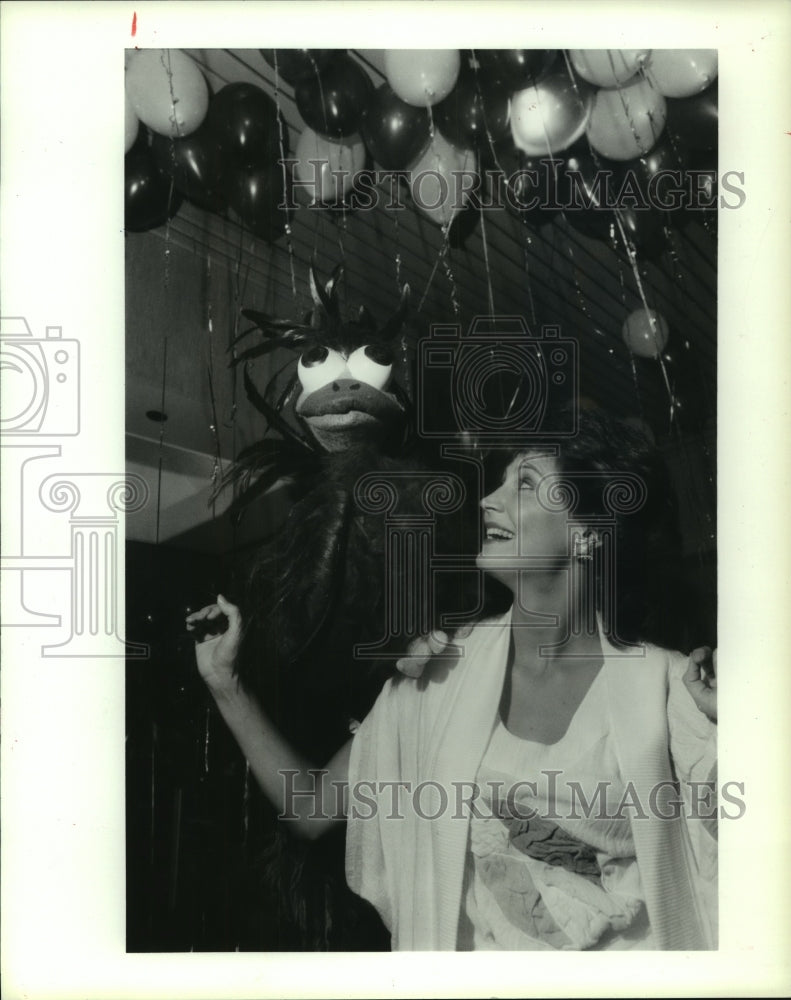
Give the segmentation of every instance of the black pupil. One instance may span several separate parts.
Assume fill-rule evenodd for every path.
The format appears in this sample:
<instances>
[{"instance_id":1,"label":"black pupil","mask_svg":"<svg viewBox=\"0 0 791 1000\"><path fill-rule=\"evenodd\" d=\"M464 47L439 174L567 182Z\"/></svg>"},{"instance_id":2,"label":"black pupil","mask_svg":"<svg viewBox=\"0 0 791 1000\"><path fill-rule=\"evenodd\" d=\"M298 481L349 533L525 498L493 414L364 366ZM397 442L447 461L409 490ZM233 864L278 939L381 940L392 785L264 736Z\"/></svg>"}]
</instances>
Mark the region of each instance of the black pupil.
<instances>
[{"instance_id":1,"label":"black pupil","mask_svg":"<svg viewBox=\"0 0 791 1000\"><path fill-rule=\"evenodd\" d=\"M321 364L327 359L329 352L326 347L316 346L303 354L301 360L304 367L310 368Z\"/></svg>"},{"instance_id":2,"label":"black pupil","mask_svg":"<svg viewBox=\"0 0 791 1000\"><path fill-rule=\"evenodd\" d=\"M393 359L393 354L391 348L386 344L372 344L364 348L366 356L377 364L384 365L388 365L392 363Z\"/></svg>"}]
</instances>

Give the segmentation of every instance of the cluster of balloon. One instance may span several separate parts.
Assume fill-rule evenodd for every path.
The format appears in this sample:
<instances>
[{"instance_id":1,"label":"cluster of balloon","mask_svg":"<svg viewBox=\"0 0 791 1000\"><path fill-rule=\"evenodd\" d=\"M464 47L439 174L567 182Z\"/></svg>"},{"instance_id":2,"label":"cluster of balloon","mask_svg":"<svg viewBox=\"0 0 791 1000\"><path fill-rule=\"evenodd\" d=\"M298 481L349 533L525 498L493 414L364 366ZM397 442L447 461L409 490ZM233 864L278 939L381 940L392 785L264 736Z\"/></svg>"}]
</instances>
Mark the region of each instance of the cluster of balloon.
<instances>
[{"instance_id":1,"label":"cluster of balloon","mask_svg":"<svg viewBox=\"0 0 791 1000\"><path fill-rule=\"evenodd\" d=\"M219 175L212 179L214 189L219 190L232 211L250 231L266 240L276 239L284 230L288 220L285 210L279 207L284 201L287 176L279 162L282 132L284 150L288 149L288 131L285 123L278 115L276 104L261 88L249 83L232 83L222 88L211 101L206 122L207 141L220 153L218 163Z\"/></svg>"},{"instance_id":2,"label":"cluster of balloon","mask_svg":"<svg viewBox=\"0 0 791 1000\"><path fill-rule=\"evenodd\" d=\"M131 55L126 66L126 229L139 232L161 224L176 212L184 196L210 212L234 214L242 225L265 240L274 240L285 230L287 215L281 207L289 178L279 163L281 146L288 149L288 131L272 99L259 87L246 83L228 84L212 97L199 67L183 53L171 50L142 50ZM147 127L142 140L138 136L141 122Z\"/></svg>"},{"instance_id":3,"label":"cluster of balloon","mask_svg":"<svg viewBox=\"0 0 791 1000\"><path fill-rule=\"evenodd\" d=\"M652 309L640 308L631 313L624 322L622 330L623 339L632 354L645 358L656 359L660 357L667 344L669 333L668 323L661 314Z\"/></svg>"},{"instance_id":4,"label":"cluster of balloon","mask_svg":"<svg viewBox=\"0 0 791 1000\"><path fill-rule=\"evenodd\" d=\"M193 61L182 52L166 49L135 50L127 59L125 74L125 226L129 231L143 231L162 224L177 212L183 197L168 175L162 173L153 147L149 140L148 130L176 141L193 133L205 119L209 102L209 90L203 75Z\"/></svg>"},{"instance_id":5,"label":"cluster of balloon","mask_svg":"<svg viewBox=\"0 0 791 1000\"><path fill-rule=\"evenodd\" d=\"M411 172L410 192L418 209L434 223L447 228L464 213L469 221L478 216L479 203L469 197L469 183L459 185L459 173L501 169L507 189L506 205L524 221L539 225L552 219L563 204L566 220L578 231L603 239L620 234L648 258L664 250L668 214L642 207L653 178L667 169L693 169L711 174L698 181L704 200L713 203L716 174L717 110L717 53L712 50L568 50L562 67L556 50L385 50L385 82L375 88L363 67L344 50L261 50L279 80L293 87L298 109L305 123L294 152L299 193L313 205L347 208L355 176L371 158L379 168ZM254 233L270 241L282 234L288 221L281 204L292 176L278 162L288 151L288 131L274 101L260 87L245 83L229 84L212 97L197 65L184 54L170 49L133 52L127 63L126 120L128 229L162 224L182 195L212 212L229 212ZM616 215L603 201L597 171L612 170L612 189L628 183L630 200L620 204ZM569 207L561 193L575 184L580 200ZM140 146L141 123L153 132L146 147ZM691 215L680 208L671 217L682 226Z\"/></svg>"}]
</instances>

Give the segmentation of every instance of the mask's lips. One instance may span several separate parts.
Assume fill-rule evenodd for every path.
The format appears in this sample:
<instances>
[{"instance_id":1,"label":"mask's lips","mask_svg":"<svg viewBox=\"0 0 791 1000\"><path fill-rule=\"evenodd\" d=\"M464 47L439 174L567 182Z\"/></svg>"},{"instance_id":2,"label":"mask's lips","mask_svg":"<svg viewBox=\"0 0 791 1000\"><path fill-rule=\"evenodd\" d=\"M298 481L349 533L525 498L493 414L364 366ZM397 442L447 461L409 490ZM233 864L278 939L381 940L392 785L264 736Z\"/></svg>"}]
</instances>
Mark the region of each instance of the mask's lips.
<instances>
[{"instance_id":1,"label":"mask's lips","mask_svg":"<svg viewBox=\"0 0 791 1000\"><path fill-rule=\"evenodd\" d=\"M344 427L373 422L389 422L399 417L404 410L393 396L369 385L349 379L341 379L301 398L297 403L296 412L312 426L321 427ZM359 386L352 390L351 385Z\"/></svg>"}]
</instances>

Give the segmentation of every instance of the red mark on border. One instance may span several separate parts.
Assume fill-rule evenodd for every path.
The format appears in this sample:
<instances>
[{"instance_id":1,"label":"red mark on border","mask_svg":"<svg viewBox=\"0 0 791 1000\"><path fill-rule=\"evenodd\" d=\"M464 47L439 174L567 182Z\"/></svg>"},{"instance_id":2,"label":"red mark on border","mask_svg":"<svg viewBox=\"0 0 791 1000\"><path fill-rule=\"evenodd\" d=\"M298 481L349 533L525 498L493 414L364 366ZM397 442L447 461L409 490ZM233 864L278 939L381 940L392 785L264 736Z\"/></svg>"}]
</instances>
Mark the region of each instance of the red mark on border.
<instances>
[{"instance_id":1,"label":"red mark on border","mask_svg":"<svg viewBox=\"0 0 791 1000\"><path fill-rule=\"evenodd\" d=\"M132 37L136 37L137 25L137 16L135 11L133 14L131 33Z\"/></svg>"}]
</instances>

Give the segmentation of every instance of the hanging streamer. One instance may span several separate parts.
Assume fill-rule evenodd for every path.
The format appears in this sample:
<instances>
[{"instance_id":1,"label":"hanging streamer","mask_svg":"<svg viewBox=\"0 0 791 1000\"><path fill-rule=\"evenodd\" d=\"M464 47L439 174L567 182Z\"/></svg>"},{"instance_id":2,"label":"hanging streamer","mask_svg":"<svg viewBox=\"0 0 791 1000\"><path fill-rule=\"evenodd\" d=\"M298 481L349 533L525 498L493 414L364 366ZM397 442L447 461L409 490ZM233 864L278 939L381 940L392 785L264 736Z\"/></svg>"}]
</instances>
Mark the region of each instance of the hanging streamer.
<instances>
[{"instance_id":1,"label":"hanging streamer","mask_svg":"<svg viewBox=\"0 0 791 1000\"><path fill-rule=\"evenodd\" d=\"M287 196L288 189L287 182L287 168L285 162L288 152L285 148L285 144L283 128L283 119L280 102L280 87L277 54L277 50L273 50L274 74L274 95L277 113L278 138L280 157L283 175L283 189ZM292 295L295 301L297 298L297 290L294 260L294 252L290 210L286 210L285 234L289 261ZM311 60L315 63L311 55Z\"/></svg>"}]
</instances>

